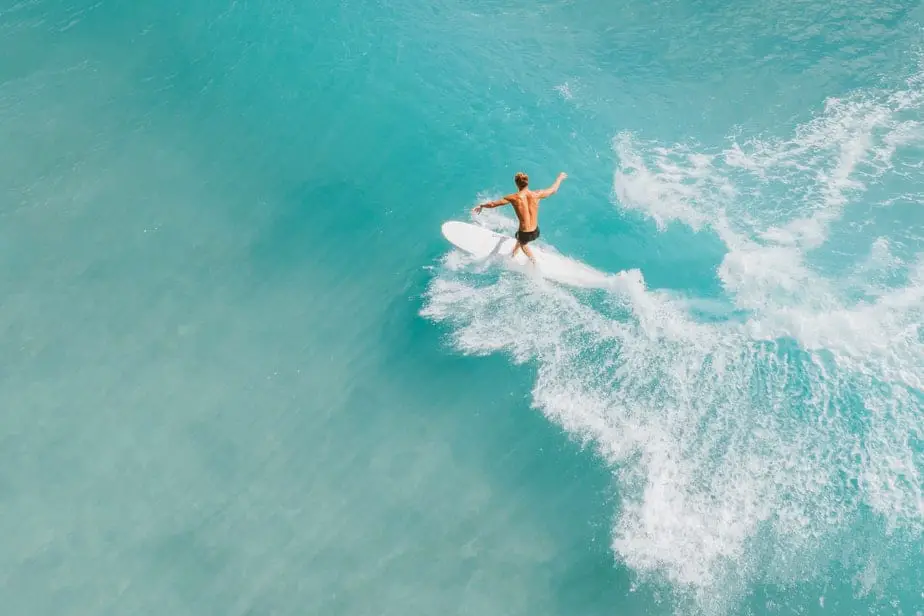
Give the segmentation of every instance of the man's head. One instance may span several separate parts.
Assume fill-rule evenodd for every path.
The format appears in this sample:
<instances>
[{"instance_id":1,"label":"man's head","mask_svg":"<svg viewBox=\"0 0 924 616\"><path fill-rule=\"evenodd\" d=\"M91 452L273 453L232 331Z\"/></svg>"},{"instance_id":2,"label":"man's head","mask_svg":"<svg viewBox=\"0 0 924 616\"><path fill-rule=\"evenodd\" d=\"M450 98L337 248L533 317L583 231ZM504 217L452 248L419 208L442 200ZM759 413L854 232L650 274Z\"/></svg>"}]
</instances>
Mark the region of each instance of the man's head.
<instances>
[{"instance_id":1,"label":"man's head","mask_svg":"<svg viewBox=\"0 0 924 616\"><path fill-rule=\"evenodd\" d=\"M529 180L527 174L522 172L519 172L515 175L514 180L516 185L520 190L525 189L528 185Z\"/></svg>"}]
</instances>

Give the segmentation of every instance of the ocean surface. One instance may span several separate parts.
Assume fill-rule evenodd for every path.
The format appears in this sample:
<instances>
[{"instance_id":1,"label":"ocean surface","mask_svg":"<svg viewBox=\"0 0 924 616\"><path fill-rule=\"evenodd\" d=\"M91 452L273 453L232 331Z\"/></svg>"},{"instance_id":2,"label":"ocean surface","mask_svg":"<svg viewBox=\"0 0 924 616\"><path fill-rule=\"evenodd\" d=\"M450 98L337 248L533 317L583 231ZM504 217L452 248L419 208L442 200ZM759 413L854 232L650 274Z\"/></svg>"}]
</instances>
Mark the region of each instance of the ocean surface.
<instances>
[{"instance_id":1,"label":"ocean surface","mask_svg":"<svg viewBox=\"0 0 924 616\"><path fill-rule=\"evenodd\" d=\"M397 0L223 1L0 0L0 603L9 615L396 615L544 616L923 615L924 586L924 3L888 0L650 1ZM576 289L467 259L443 240L439 225L454 218L510 233L516 223L508 207L471 216L473 204L511 191L517 170L541 187L568 172L560 192L542 204L540 245L598 270L600 284Z\"/></svg>"}]
</instances>

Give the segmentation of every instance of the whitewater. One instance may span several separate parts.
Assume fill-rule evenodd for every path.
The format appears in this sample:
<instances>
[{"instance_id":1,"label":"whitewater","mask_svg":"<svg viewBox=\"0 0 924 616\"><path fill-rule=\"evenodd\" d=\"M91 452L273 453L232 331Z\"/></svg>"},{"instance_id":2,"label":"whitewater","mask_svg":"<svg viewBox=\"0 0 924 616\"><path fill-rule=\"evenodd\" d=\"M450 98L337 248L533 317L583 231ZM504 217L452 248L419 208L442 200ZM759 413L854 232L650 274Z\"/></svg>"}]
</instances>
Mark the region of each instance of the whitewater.
<instances>
[{"instance_id":1,"label":"whitewater","mask_svg":"<svg viewBox=\"0 0 924 616\"><path fill-rule=\"evenodd\" d=\"M922 616L924 587L924 217L924 5L902 0L807 0L763 3L470 0L114 2L110 0L0 0L0 532L0 595L9 614L239 616L260 614L526 616ZM579 288L472 261L451 248L439 231L446 220L470 221L512 235L513 213L496 209L471 219L473 204L509 193L519 170L541 187L567 171L567 183L542 206L540 246L588 268Z\"/></svg>"},{"instance_id":2,"label":"whitewater","mask_svg":"<svg viewBox=\"0 0 924 616\"><path fill-rule=\"evenodd\" d=\"M919 209L924 190L919 174L924 137L922 76L915 72L899 90L858 91L842 99L829 99L814 119L798 127L788 139L737 139L733 133L720 149L646 141L629 132L615 136L614 206L651 218L661 230L674 223L718 235L727 250L715 273L723 291L720 297L687 297L646 286L643 273L635 268L610 275L600 294L582 294L507 272L493 276L475 275L451 252L428 288L424 317L452 324L451 344L467 354L505 353L515 362L534 365L533 405L573 437L591 445L613 470L619 502L612 529L613 554L635 570L668 581L709 613L728 610L757 583L790 584L806 582L831 559L862 570L855 581L861 595L884 585L897 555L882 544L901 546L910 569L921 555L904 542L920 546L924 527L924 331L924 240ZM888 181L903 193L877 195L873 187ZM882 537L866 545L856 537L870 531ZM511 223L497 216L493 226L510 231Z\"/></svg>"}]
</instances>

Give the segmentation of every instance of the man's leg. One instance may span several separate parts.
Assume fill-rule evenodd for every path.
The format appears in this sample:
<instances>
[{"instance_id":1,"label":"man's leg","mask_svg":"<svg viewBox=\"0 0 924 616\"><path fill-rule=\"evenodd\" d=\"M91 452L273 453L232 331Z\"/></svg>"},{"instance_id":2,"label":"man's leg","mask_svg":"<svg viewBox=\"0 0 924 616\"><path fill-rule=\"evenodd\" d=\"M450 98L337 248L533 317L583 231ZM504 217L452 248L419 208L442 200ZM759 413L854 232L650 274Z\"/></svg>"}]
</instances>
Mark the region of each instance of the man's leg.
<instances>
[{"instance_id":1,"label":"man's leg","mask_svg":"<svg viewBox=\"0 0 924 616\"><path fill-rule=\"evenodd\" d=\"M522 250L530 260L533 264L537 264L531 251L525 243L522 243L518 240L511 255L511 258L515 257L518 250Z\"/></svg>"}]
</instances>

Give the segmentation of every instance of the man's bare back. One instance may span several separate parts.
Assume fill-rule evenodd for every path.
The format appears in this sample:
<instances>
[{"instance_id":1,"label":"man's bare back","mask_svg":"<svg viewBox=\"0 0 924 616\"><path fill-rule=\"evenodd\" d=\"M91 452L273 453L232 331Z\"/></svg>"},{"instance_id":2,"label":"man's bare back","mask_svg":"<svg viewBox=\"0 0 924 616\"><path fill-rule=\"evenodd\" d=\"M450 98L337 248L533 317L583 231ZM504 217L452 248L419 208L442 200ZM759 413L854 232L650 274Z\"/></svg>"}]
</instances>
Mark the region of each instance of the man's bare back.
<instances>
[{"instance_id":1,"label":"man's bare back","mask_svg":"<svg viewBox=\"0 0 924 616\"><path fill-rule=\"evenodd\" d=\"M517 241L511 256L515 256L518 250L522 249L534 264L535 260L527 244L538 239L540 233L538 225L538 209L540 200L544 199L556 193L562 181L568 177L563 171L551 186L545 189L533 191L528 188L528 176L524 173L517 173L514 179L518 192L506 196L501 199L481 204L473 208L473 214L479 214L483 208L494 208L508 204L512 205L519 222L519 227L515 237Z\"/></svg>"}]
</instances>

